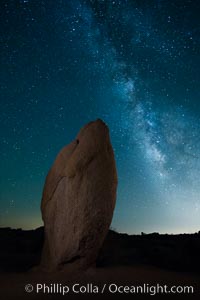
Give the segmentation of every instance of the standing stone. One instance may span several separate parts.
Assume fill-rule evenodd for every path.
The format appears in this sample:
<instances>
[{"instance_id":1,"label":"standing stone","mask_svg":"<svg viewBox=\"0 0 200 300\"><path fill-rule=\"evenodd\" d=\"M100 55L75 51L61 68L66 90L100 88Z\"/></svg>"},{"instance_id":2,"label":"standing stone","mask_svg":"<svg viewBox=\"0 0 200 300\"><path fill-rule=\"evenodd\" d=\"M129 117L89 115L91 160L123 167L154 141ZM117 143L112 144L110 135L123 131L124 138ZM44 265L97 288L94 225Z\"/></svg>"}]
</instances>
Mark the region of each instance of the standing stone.
<instances>
[{"instance_id":1,"label":"standing stone","mask_svg":"<svg viewBox=\"0 0 200 300\"><path fill-rule=\"evenodd\" d=\"M108 231L112 218L116 199L117 177L116 169L113 150L110 141L108 127L99 119L88 124L81 129L75 141L64 147L59 153L55 161L46 178L41 205L42 216L45 228L45 240L42 257L41 265L47 269L54 270L70 263L82 268L86 268L94 264L101 246Z\"/></svg>"}]
</instances>

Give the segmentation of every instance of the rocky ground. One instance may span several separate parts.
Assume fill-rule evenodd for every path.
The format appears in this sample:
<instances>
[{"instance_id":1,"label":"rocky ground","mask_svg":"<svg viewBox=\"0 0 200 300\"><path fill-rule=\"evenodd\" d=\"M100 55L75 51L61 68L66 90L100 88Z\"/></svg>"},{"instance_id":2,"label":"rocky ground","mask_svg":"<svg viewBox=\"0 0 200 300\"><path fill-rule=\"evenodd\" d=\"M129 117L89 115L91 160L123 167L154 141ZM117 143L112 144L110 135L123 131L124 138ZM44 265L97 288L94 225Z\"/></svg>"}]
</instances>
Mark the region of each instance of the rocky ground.
<instances>
[{"instance_id":1,"label":"rocky ground","mask_svg":"<svg viewBox=\"0 0 200 300\"><path fill-rule=\"evenodd\" d=\"M176 298L199 299L200 295L200 234L182 235L160 235L156 233L147 235L132 235L120 234L113 231L109 232L99 255L96 268L91 269L86 272L74 272L71 265L66 265L62 271L53 273L45 273L36 267L39 263L44 237L44 232L42 227L35 230L27 231L4 228L0 228L0 284L2 299L55 299L68 297L86 298L87 297L103 298L108 290L110 283L114 283L118 286L123 286L142 285L145 283L151 285L161 284L170 286L175 285L192 285L196 293L191 295L176 294ZM45 283L49 286L54 283L70 286L70 291L74 283L82 284L90 291L85 293L69 293L64 296L58 293L51 294L37 293L35 291L37 283ZM137 296L129 293L109 293L110 298L117 298L123 296L142 299L150 296L149 294ZM107 284L104 294L92 292L96 285L101 290L104 284ZM27 293L24 286L31 283L34 289L32 293ZM87 287L88 282L94 285ZM153 297L159 297L162 295L157 295Z\"/></svg>"}]
</instances>

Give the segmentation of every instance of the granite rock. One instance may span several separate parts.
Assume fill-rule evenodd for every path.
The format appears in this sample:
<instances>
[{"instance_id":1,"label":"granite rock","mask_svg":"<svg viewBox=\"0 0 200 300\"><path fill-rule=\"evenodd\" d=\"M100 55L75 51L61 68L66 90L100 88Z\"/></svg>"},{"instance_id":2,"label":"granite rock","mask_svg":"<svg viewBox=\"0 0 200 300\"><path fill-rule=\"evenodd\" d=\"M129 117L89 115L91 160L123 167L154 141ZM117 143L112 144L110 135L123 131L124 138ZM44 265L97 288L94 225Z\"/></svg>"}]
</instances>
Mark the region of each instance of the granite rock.
<instances>
[{"instance_id":1,"label":"granite rock","mask_svg":"<svg viewBox=\"0 0 200 300\"><path fill-rule=\"evenodd\" d=\"M42 216L45 228L45 239L41 262L42 267L49 270L55 270L72 264L84 269L94 265L100 248L104 240L110 226L116 201L117 175L113 150L110 140L108 128L102 120L96 120L83 127L78 134L75 140L61 150L57 156L46 178L41 205Z\"/></svg>"}]
</instances>

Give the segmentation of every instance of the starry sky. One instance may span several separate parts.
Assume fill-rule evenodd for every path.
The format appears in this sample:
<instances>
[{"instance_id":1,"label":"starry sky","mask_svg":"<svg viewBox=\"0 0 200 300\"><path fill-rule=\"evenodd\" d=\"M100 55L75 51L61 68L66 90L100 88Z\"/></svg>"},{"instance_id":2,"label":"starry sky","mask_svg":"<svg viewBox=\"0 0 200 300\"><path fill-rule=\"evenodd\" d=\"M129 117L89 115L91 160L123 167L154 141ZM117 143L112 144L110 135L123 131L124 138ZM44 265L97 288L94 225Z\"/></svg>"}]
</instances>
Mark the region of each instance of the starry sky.
<instances>
[{"instance_id":1,"label":"starry sky","mask_svg":"<svg viewBox=\"0 0 200 300\"><path fill-rule=\"evenodd\" d=\"M119 182L116 208L111 226L120 232L134 233L147 232L174 233L200 231L200 103L199 72L200 66L199 43L199 16L200 2L196 0L74 0L2 0L0 4L1 58L0 86L1 92L1 135L0 226L21 227L25 229L34 228L41 225L40 203L44 181L48 171L60 149L74 139L80 128L89 121L101 118L108 124L117 164Z\"/></svg>"}]
</instances>

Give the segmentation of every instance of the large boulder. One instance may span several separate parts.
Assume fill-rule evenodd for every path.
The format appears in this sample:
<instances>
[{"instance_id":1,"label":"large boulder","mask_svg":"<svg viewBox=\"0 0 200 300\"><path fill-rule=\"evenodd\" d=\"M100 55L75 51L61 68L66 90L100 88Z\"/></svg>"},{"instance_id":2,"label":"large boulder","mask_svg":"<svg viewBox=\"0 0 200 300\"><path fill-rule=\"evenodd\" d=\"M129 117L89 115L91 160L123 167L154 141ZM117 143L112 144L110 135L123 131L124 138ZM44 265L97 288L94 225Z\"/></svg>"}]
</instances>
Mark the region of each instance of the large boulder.
<instances>
[{"instance_id":1,"label":"large boulder","mask_svg":"<svg viewBox=\"0 0 200 300\"><path fill-rule=\"evenodd\" d=\"M116 199L117 175L113 151L110 141L108 128L102 120L97 120L88 124L81 129L75 140L61 150L47 176L43 192L41 206L42 216L45 228L45 240L41 263L42 266L50 270L54 270L66 265L72 264L82 268L86 268L94 264L101 246L111 223Z\"/></svg>"}]
</instances>

